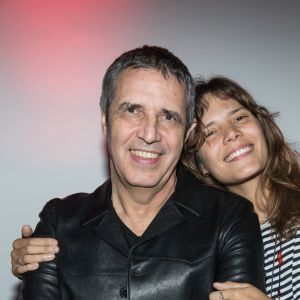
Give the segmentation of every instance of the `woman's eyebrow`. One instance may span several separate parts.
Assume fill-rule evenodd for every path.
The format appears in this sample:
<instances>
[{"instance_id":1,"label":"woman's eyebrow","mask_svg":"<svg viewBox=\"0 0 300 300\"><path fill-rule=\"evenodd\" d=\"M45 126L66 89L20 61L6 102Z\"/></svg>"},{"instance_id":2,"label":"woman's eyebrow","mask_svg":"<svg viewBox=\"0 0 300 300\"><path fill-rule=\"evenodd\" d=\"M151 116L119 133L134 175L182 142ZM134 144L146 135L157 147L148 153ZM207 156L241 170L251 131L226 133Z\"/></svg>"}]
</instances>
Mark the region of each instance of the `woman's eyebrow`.
<instances>
[{"instance_id":1,"label":"woman's eyebrow","mask_svg":"<svg viewBox=\"0 0 300 300\"><path fill-rule=\"evenodd\" d=\"M241 106L233 110L228 113L229 115L233 115L241 110L245 109L245 107Z\"/></svg>"},{"instance_id":2,"label":"woman's eyebrow","mask_svg":"<svg viewBox=\"0 0 300 300\"><path fill-rule=\"evenodd\" d=\"M241 110L245 109L245 107L241 106L228 112L228 115L231 116L235 114ZM216 123L213 119L212 121L211 121L205 125L204 123L204 127L205 129L211 126Z\"/></svg>"}]
</instances>

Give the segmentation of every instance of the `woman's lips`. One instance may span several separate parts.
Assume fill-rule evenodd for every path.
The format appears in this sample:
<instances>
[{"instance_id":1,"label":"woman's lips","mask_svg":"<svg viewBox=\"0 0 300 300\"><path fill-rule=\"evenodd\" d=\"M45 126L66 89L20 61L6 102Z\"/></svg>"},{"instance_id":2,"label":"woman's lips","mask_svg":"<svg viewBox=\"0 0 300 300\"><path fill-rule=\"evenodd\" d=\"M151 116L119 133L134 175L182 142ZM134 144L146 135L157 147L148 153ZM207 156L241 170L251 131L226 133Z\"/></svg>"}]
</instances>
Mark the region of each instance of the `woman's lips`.
<instances>
[{"instance_id":1,"label":"woman's lips","mask_svg":"<svg viewBox=\"0 0 300 300\"><path fill-rule=\"evenodd\" d=\"M225 163L226 162L230 162L238 158L243 155L252 151L254 147L254 145L250 144L252 145L249 145L243 146L232 152L224 158Z\"/></svg>"}]
</instances>

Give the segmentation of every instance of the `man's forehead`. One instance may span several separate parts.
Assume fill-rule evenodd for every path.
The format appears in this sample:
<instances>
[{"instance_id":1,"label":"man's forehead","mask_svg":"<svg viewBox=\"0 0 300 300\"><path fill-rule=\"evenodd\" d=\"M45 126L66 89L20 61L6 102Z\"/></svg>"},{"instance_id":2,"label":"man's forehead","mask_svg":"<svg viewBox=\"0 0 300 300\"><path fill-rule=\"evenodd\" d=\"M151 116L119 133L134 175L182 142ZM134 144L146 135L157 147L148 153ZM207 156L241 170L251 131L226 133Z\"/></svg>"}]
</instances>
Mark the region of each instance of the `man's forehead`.
<instances>
[{"instance_id":1,"label":"man's forehead","mask_svg":"<svg viewBox=\"0 0 300 300\"><path fill-rule=\"evenodd\" d=\"M161 79L163 81L173 80L175 81L180 85L181 85L183 89L187 89L186 88L183 82L173 74L168 71L168 70L163 71L163 70L152 67L141 67L137 68L131 67L133 68L129 67L120 72L116 78L115 87L117 87L120 82L125 79L126 81L126 78L134 77L140 74L142 74L146 81L148 76L149 77L154 74L158 75Z\"/></svg>"},{"instance_id":2,"label":"man's forehead","mask_svg":"<svg viewBox=\"0 0 300 300\"><path fill-rule=\"evenodd\" d=\"M186 97L185 87L172 75L167 78L163 77L162 73L158 70L152 69L141 69L135 70L130 69L123 72L115 86L114 98L113 100L118 102L122 101L131 102L139 102L143 103L147 98L145 105L151 105L152 100L149 104L149 99L153 99L153 104L159 104L158 99L161 105L180 107L185 107Z\"/></svg>"}]
</instances>

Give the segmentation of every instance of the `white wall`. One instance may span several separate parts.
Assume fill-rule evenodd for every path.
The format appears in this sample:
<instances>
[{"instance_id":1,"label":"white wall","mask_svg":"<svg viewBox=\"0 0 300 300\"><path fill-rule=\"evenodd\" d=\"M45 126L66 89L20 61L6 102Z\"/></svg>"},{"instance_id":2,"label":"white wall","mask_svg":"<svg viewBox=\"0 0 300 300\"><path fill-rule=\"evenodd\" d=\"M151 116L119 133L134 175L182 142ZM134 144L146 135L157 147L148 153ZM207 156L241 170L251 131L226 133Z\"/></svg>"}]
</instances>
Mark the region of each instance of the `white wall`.
<instances>
[{"instance_id":1,"label":"white wall","mask_svg":"<svg viewBox=\"0 0 300 300\"><path fill-rule=\"evenodd\" d=\"M38 220L38 214L46 201L57 196L62 197L68 194L81 191L91 192L106 178L104 154L100 129L100 120L98 104L100 93L100 84L104 71L114 58L124 51L145 44L154 44L167 47L186 63L193 74L208 76L218 74L230 76L251 91L256 99L274 111L281 111L278 121L288 140L300 143L299 127L300 33L300 2L296 0L283 1L279 0L175 1L170 0L160 1L112 1L103 5L97 0L86 1L82 0L72 1L4 0L0 3L1 63L0 71L1 97L0 121L1 135L1 208L0 289L0 299L15 300L18 280L10 274L10 253L12 240L19 236L21 224L35 225Z\"/></svg>"}]
</instances>

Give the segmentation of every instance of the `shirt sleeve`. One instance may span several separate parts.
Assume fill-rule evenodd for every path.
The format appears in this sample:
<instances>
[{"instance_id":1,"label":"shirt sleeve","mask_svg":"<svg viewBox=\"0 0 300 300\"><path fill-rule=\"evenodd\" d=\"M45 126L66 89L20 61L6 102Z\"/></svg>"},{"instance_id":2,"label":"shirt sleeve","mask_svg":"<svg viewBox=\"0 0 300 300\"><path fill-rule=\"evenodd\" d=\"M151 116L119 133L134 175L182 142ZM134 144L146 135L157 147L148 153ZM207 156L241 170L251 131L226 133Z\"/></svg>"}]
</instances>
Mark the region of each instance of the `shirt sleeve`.
<instances>
[{"instance_id":1,"label":"shirt sleeve","mask_svg":"<svg viewBox=\"0 0 300 300\"><path fill-rule=\"evenodd\" d=\"M229 205L231 205L230 209L225 210L222 221L222 229L219 238L219 252L217 264L217 282L233 281L249 283L263 291L265 291L265 276L263 268L264 264L263 244L257 215L253 212L252 204L248 201L238 196L238 201L234 201ZM231 206L235 203L235 207Z\"/></svg>"}]
</instances>

